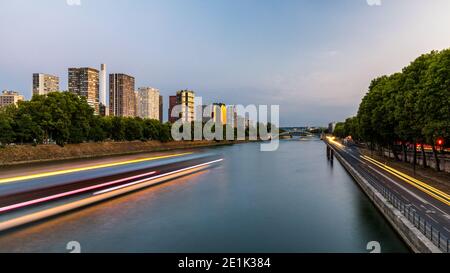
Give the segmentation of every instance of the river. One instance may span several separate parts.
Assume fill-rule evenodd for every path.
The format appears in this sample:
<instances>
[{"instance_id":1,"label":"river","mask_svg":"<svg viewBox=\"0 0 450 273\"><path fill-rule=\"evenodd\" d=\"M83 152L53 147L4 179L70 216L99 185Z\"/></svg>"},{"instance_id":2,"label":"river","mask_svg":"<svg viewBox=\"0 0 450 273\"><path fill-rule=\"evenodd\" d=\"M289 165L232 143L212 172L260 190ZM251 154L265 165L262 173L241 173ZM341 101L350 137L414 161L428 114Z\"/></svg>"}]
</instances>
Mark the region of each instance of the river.
<instances>
[{"instance_id":1,"label":"river","mask_svg":"<svg viewBox=\"0 0 450 273\"><path fill-rule=\"evenodd\" d=\"M259 144L254 143L220 147L208 150L222 155L225 160L220 166L211 169L102 203L74 212L9 232L0 234L0 252L66 252L67 242L76 241L80 243L82 252L156 252L160 253L185 252L193 253L214 252L254 252L303 253L368 252L366 246L370 241L380 242L382 252L408 252L409 250L388 223L337 161L333 165L327 161L325 145L319 140L290 140L281 142L278 152L260 152Z\"/></svg>"}]
</instances>

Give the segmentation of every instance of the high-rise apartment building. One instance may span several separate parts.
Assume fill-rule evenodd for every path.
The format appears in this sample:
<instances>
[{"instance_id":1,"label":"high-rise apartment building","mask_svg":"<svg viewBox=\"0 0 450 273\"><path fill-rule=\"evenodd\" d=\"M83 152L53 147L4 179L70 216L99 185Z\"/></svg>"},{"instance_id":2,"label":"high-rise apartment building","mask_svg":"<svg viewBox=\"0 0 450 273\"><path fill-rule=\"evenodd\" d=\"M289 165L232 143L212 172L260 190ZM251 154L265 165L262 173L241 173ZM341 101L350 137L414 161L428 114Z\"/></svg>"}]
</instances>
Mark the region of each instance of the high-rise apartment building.
<instances>
[{"instance_id":1,"label":"high-rise apartment building","mask_svg":"<svg viewBox=\"0 0 450 273\"><path fill-rule=\"evenodd\" d=\"M195 97L195 93L194 91L186 90L182 90L177 92L177 105L181 106L179 118L183 120L185 122L193 122L195 119L195 103L194 101Z\"/></svg>"},{"instance_id":2,"label":"high-rise apartment building","mask_svg":"<svg viewBox=\"0 0 450 273\"><path fill-rule=\"evenodd\" d=\"M137 116L142 118L160 120L160 91L157 89L149 87L142 87L138 89L137 96L137 103L136 101L137 109Z\"/></svg>"},{"instance_id":3,"label":"high-rise apartment building","mask_svg":"<svg viewBox=\"0 0 450 273\"><path fill-rule=\"evenodd\" d=\"M214 120L214 121L225 125L226 123L227 125L227 106L223 103L214 103L212 108L212 112L211 116Z\"/></svg>"},{"instance_id":4,"label":"high-rise apartment building","mask_svg":"<svg viewBox=\"0 0 450 273\"><path fill-rule=\"evenodd\" d=\"M110 103L109 108L111 116L132 117L136 117L136 105L135 82L135 78L131 76L124 74L110 74L109 77Z\"/></svg>"},{"instance_id":5,"label":"high-rise apartment building","mask_svg":"<svg viewBox=\"0 0 450 273\"><path fill-rule=\"evenodd\" d=\"M169 99L168 119L170 123L175 123L179 118L180 117L176 117L172 116L172 112L175 107L177 104L177 96L170 96Z\"/></svg>"},{"instance_id":6,"label":"high-rise apartment building","mask_svg":"<svg viewBox=\"0 0 450 273\"><path fill-rule=\"evenodd\" d=\"M106 94L107 90L107 75L106 66L105 64L101 64L100 77L99 95L100 115L103 116L108 116L109 114L109 106L107 102L107 98Z\"/></svg>"},{"instance_id":7,"label":"high-rise apartment building","mask_svg":"<svg viewBox=\"0 0 450 273\"><path fill-rule=\"evenodd\" d=\"M229 108L228 109L227 115L228 123L229 124L231 120L235 129L238 125L238 110L236 106L231 106L233 107Z\"/></svg>"},{"instance_id":8,"label":"high-rise apartment building","mask_svg":"<svg viewBox=\"0 0 450 273\"><path fill-rule=\"evenodd\" d=\"M133 102L134 110L134 117L138 117L138 91L135 91L134 94L134 104Z\"/></svg>"},{"instance_id":9,"label":"high-rise apartment building","mask_svg":"<svg viewBox=\"0 0 450 273\"><path fill-rule=\"evenodd\" d=\"M17 105L19 101L24 101L24 96L20 95L20 93L16 91L12 91L4 90L0 96L0 108L6 106L13 105Z\"/></svg>"},{"instance_id":10,"label":"high-rise apartment building","mask_svg":"<svg viewBox=\"0 0 450 273\"><path fill-rule=\"evenodd\" d=\"M336 122L331 122L333 123L329 123L328 129L328 133L331 134L333 133L335 129L337 124Z\"/></svg>"},{"instance_id":11,"label":"high-rise apartment building","mask_svg":"<svg viewBox=\"0 0 450 273\"><path fill-rule=\"evenodd\" d=\"M202 121L204 123L211 121L225 125L226 124L228 119L232 120L233 119L228 116L232 113L228 113L228 111L227 106L223 103L215 103L211 105L205 105L199 106L199 112L201 111L202 116L197 118L198 121Z\"/></svg>"},{"instance_id":12,"label":"high-rise apartment building","mask_svg":"<svg viewBox=\"0 0 450 273\"><path fill-rule=\"evenodd\" d=\"M159 120L162 124L163 120L163 115L164 101L163 96L160 95L159 102Z\"/></svg>"},{"instance_id":13,"label":"high-rise apartment building","mask_svg":"<svg viewBox=\"0 0 450 273\"><path fill-rule=\"evenodd\" d=\"M96 114L99 114L99 71L95 69L91 68L69 68L68 73L68 91L78 95L85 97L89 105L94 109Z\"/></svg>"},{"instance_id":14,"label":"high-rise apartment building","mask_svg":"<svg viewBox=\"0 0 450 273\"><path fill-rule=\"evenodd\" d=\"M33 95L46 95L49 93L54 92L58 92L59 90L59 77L47 74L38 73L34 73L33 76L33 89L32 91Z\"/></svg>"},{"instance_id":15,"label":"high-rise apartment building","mask_svg":"<svg viewBox=\"0 0 450 273\"><path fill-rule=\"evenodd\" d=\"M99 100L101 104L106 105L106 91L107 87L106 70L106 66L105 64L101 64L100 77L100 91Z\"/></svg>"},{"instance_id":16,"label":"high-rise apartment building","mask_svg":"<svg viewBox=\"0 0 450 273\"><path fill-rule=\"evenodd\" d=\"M206 123L212 120L212 105L197 105L196 108L198 109L196 115L196 121L200 121L204 123Z\"/></svg>"}]
</instances>

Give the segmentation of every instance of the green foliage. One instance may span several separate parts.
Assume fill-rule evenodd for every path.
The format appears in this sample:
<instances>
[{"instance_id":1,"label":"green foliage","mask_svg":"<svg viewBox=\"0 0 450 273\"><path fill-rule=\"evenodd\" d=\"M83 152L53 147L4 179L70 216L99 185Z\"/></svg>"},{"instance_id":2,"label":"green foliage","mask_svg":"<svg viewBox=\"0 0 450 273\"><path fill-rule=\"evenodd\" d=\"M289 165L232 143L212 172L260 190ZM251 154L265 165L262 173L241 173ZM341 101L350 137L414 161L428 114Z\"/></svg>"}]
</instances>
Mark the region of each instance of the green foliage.
<instances>
[{"instance_id":1,"label":"green foliage","mask_svg":"<svg viewBox=\"0 0 450 273\"><path fill-rule=\"evenodd\" d=\"M421 56L415 60L401 72L388 76L383 76L372 81L368 92L361 102L357 116L337 125L334 134L340 137L351 135L355 139L383 147L393 145L398 142L407 143L422 143L434 145L438 138L444 138L447 146L450 142L450 48L439 52L435 51Z\"/></svg>"},{"instance_id":2,"label":"green foliage","mask_svg":"<svg viewBox=\"0 0 450 273\"><path fill-rule=\"evenodd\" d=\"M158 140L160 136L160 133L162 129L162 125L161 124L158 120L153 120L147 119L143 121L143 138L147 140Z\"/></svg>"},{"instance_id":3,"label":"green foliage","mask_svg":"<svg viewBox=\"0 0 450 273\"><path fill-rule=\"evenodd\" d=\"M109 119L103 118L96 116L94 116L91 121L89 125L89 130L88 139L89 139L95 142L101 142L107 139L108 138L107 133L108 132L106 128L108 127L104 126L106 120L110 120Z\"/></svg>"},{"instance_id":4,"label":"green foliage","mask_svg":"<svg viewBox=\"0 0 450 273\"><path fill-rule=\"evenodd\" d=\"M14 141L14 138L15 134L11 125L12 121L8 118L0 116L0 146L4 146L2 145L8 144Z\"/></svg>"},{"instance_id":5,"label":"green foliage","mask_svg":"<svg viewBox=\"0 0 450 273\"><path fill-rule=\"evenodd\" d=\"M125 130L124 119L119 117L112 117L111 122L111 138L115 141L123 141L125 138Z\"/></svg>"},{"instance_id":6,"label":"green foliage","mask_svg":"<svg viewBox=\"0 0 450 273\"><path fill-rule=\"evenodd\" d=\"M137 118L125 118L123 123L124 129L124 134L125 138L127 141L140 140L142 139L142 132L143 130L141 124L142 124L142 120Z\"/></svg>"},{"instance_id":7,"label":"green foliage","mask_svg":"<svg viewBox=\"0 0 450 273\"><path fill-rule=\"evenodd\" d=\"M334 132L333 132L335 136L342 138L346 137L347 136L345 130L345 123L341 122L339 123L337 123L335 127Z\"/></svg>"},{"instance_id":8,"label":"green foliage","mask_svg":"<svg viewBox=\"0 0 450 273\"><path fill-rule=\"evenodd\" d=\"M20 102L18 106L11 106L0 109L0 145L6 145L12 143L22 144L27 143L39 144L44 143L55 143L61 146L70 143L79 143L91 141L98 142L109 140L119 141L150 140L158 140L166 142L172 140L170 124L162 124L158 121L138 118L104 117L96 116L85 98L66 92L57 92L42 96L34 96L31 101Z\"/></svg>"},{"instance_id":9,"label":"green foliage","mask_svg":"<svg viewBox=\"0 0 450 273\"><path fill-rule=\"evenodd\" d=\"M160 125L160 129L159 140L163 142L168 142L174 140L172 139L171 130L171 124L169 123L165 123Z\"/></svg>"}]
</instances>

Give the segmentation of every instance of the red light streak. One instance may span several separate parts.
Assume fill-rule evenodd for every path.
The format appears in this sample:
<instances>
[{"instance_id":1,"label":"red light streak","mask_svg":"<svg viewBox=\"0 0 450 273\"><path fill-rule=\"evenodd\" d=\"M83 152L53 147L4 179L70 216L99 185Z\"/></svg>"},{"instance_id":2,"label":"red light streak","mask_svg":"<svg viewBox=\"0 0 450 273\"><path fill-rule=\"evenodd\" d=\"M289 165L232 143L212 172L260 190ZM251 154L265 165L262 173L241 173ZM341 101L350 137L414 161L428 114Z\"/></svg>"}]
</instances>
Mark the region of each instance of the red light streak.
<instances>
[{"instance_id":1,"label":"red light streak","mask_svg":"<svg viewBox=\"0 0 450 273\"><path fill-rule=\"evenodd\" d=\"M46 197L41 198L20 203L0 208L0 213L25 207L57 199L89 191L109 186L123 182L133 179L155 174L157 172L151 172L139 175L118 180L101 184L88 187L80 189L62 193Z\"/></svg>"},{"instance_id":2,"label":"red light streak","mask_svg":"<svg viewBox=\"0 0 450 273\"><path fill-rule=\"evenodd\" d=\"M97 195L109 192L127 187L152 180L181 172L204 166L223 161L223 159L218 159L220 160L217 160L201 164L182 169L159 175L148 178L130 183L123 185L122 185L108 189L102 190L104 191L95 192L94 195Z\"/></svg>"}]
</instances>

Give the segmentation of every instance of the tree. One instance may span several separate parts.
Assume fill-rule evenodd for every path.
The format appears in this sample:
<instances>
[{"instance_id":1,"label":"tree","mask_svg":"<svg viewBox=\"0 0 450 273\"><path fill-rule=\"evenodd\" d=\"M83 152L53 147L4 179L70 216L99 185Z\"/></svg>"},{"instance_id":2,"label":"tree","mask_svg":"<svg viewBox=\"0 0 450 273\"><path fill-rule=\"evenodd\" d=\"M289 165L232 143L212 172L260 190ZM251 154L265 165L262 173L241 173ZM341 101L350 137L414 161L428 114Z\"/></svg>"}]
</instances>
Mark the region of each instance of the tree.
<instances>
[{"instance_id":1,"label":"tree","mask_svg":"<svg viewBox=\"0 0 450 273\"><path fill-rule=\"evenodd\" d=\"M369 86L369 90L362 100L356 118L347 119L345 123L338 124L335 135L343 137L350 134L357 140L367 142L372 150L376 147L381 151L386 147L394 152L395 159L399 159L395 149L396 143L401 142L403 151L403 160L407 162L407 146L413 147L413 158L412 163L415 169L417 162L417 145L421 144L423 166L427 166L424 144L432 145L437 168L439 168L438 152L435 146L436 140L442 138L448 146L450 135L450 48L442 51L433 51L419 57L399 73L374 79Z\"/></svg>"},{"instance_id":2,"label":"tree","mask_svg":"<svg viewBox=\"0 0 450 273\"><path fill-rule=\"evenodd\" d=\"M450 139L450 48L439 53L434 52L430 57L427 69L423 74L421 83L422 89L417 98L416 109L420 116L421 120L420 124L421 130L424 140L432 145L433 153L436 164L436 170L440 171L439 162L435 145L438 138Z\"/></svg>"},{"instance_id":3,"label":"tree","mask_svg":"<svg viewBox=\"0 0 450 273\"><path fill-rule=\"evenodd\" d=\"M112 139L113 139L113 125L112 118L110 117L103 117L99 119L100 125L104 134L105 140Z\"/></svg>"},{"instance_id":4,"label":"tree","mask_svg":"<svg viewBox=\"0 0 450 273\"><path fill-rule=\"evenodd\" d=\"M113 117L111 121L111 136L114 141L123 141L125 138L124 126L124 122L122 118L118 117Z\"/></svg>"},{"instance_id":5,"label":"tree","mask_svg":"<svg viewBox=\"0 0 450 273\"><path fill-rule=\"evenodd\" d=\"M42 141L43 132L40 126L35 122L30 114L25 113L16 116L14 123L14 129L16 136L16 141L22 144L25 143L38 143Z\"/></svg>"},{"instance_id":6,"label":"tree","mask_svg":"<svg viewBox=\"0 0 450 273\"><path fill-rule=\"evenodd\" d=\"M143 122L143 128L142 135L143 133L143 138L147 140L158 140L160 136L159 136L161 129L161 124L158 120L146 119Z\"/></svg>"},{"instance_id":7,"label":"tree","mask_svg":"<svg viewBox=\"0 0 450 273\"><path fill-rule=\"evenodd\" d=\"M1 117L0 115L0 145L3 146L7 144L12 143L14 140L14 135L15 137L14 131L11 125L11 120L5 117Z\"/></svg>"},{"instance_id":8,"label":"tree","mask_svg":"<svg viewBox=\"0 0 450 273\"><path fill-rule=\"evenodd\" d=\"M127 141L140 140L143 138L143 133L142 135L143 130L141 125L141 121L140 119L130 118L125 118L124 121L124 136Z\"/></svg>"},{"instance_id":9,"label":"tree","mask_svg":"<svg viewBox=\"0 0 450 273\"><path fill-rule=\"evenodd\" d=\"M340 123L337 123L334 130L333 135L337 137L343 138L347 137L345 135L345 124L342 122L338 122Z\"/></svg>"},{"instance_id":10,"label":"tree","mask_svg":"<svg viewBox=\"0 0 450 273\"><path fill-rule=\"evenodd\" d=\"M160 129L159 140L162 142L168 142L172 140L171 129L171 125L169 122L160 125Z\"/></svg>"},{"instance_id":11,"label":"tree","mask_svg":"<svg viewBox=\"0 0 450 273\"><path fill-rule=\"evenodd\" d=\"M100 142L106 140L107 138L107 134L105 130L103 125L106 119L98 116L94 116L91 120L89 127L89 132L88 139L96 142Z\"/></svg>"},{"instance_id":12,"label":"tree","mask_svg":"<svg viewBox=\"0 0 450 273\"><path fill-rule=\"evenodd\" d=\"M100 134L100 128L96 126L99 122L99 119L94 115L94 111L87 102L85 97L78 97L70 93L66 93L70 95L66 98L67 102L67 107L66 111L70 116L70 143L81 143L88 140L89 136L91 132L91 126L95 126L95 129L100 135L95 136L97 140L105 137Z\"/></svg>"},{"instance_id":13,"label":"tree","mask_svg":"<svg viewBox=\"0 0 450 273\"><path fill-rule=\"evenodd\" d=\"M0 109L0 140L1 144L12 142L23 144L28 143L36 144L54 142L61 146L70 143L80 143L88 141L98 142L108 140L121 141L126 140L130 141L137 140L159 140L165 142L172 140L170 123L162 124L157 120L126 117L101 117L94 114L94 109L90 106L85 98L68 92L56 92L46 95L36 95L29 101L19 102L17 107L13 106L5 107Z\"/></svg>"},{"instance_id":14,"label":"tree","mask_svg":"<svg viewBox=\"0 0 450 273\"><path fill-rule=\"evenodd\" d=\"M375 147L375 144L380 142L381 137L377 130L379 126L378 126L377 122L379 119L377 113L373 111L378 108L381 100L381 93L378 87L384 80L385 82L385 77L381 77L372 81L372 82L369 88L369 91L363 99L359 108L357 116L358 121L359 125L358 130L359 130L358 134L364 141L368 141L370 146L369 146L372 151Z\"/></svg>"},{"instance_id":15,"label":"tree","mask_svg":"<svg viewBox=\"0 0 450 273\"><path fill-rule=\"evenodd\" d=\"M14 117L17 111L17 108L13 105L9 106L8 106L0 108L0 146L5 146L3 145L9 144L15 141L15 134L13 126L14 122Z\"/></svg>"}]
</instances>

